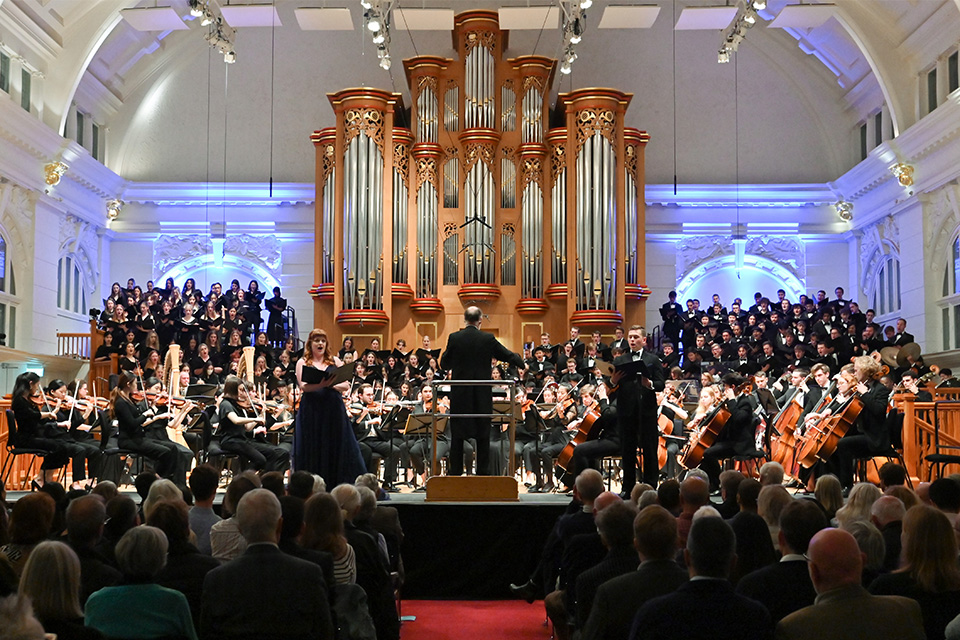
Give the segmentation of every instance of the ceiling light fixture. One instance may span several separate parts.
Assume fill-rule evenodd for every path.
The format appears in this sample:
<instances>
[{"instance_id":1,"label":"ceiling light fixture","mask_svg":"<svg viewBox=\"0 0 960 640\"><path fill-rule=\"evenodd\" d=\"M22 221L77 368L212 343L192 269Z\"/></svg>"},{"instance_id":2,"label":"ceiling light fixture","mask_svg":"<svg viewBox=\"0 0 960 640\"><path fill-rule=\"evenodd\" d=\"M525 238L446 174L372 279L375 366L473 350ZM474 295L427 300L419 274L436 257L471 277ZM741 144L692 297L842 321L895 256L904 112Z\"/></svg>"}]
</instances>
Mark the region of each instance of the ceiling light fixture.
<instances>
[{"instance_id":1,"label":"ceiling light fixture","mask_svg":"<svg viewBox=\"0 0 960 640\"><path fill-rule=\"evenodd\" d=\"M738 0L737 14L731 23L723 32L721 45L718 55L718 63L722 64L730 62L732 54L736 53L748 30L756 24L759 16L758 12L766 8L766 0Z\"/></svg>"},{"instance_id":2,"label":"ceiling light fixture","mask_svg":"<svg viewBox=\"0 0 960 640\"><path fill-rule=\"evenodd\" d=\"M364 23L367 29L372 35L372 42L376 45L379 65L383 70L390 70L392 63L389 50L390 38L391 12L395 0L360 0L361 6L364 10Z\"/></svg>"},{"instance_id":3,"label":"ceiling light fixture","mask_svg":"<svg viewBox=\"0 0 960 640\"><path fill-rule=\"evenodd\" d=\"M564 52L559 71L566 76L572 72L572 64L577 58L575 46L582 42L582 38L586 27L586 10L592 6L592 0L558 0L563 16L563 23L562 28Z\"/></svg>"},{"instance_id":4,"label":"ceiling light fixture","mask_svg":"<svg viewBox=\"0 0 960 640\"><path fill-rule=\"evenodd\" d=\"M198 18L203 16L208 4L206 0L190 0L190 15L196 18Z\"/></svg>"}]
</instances>

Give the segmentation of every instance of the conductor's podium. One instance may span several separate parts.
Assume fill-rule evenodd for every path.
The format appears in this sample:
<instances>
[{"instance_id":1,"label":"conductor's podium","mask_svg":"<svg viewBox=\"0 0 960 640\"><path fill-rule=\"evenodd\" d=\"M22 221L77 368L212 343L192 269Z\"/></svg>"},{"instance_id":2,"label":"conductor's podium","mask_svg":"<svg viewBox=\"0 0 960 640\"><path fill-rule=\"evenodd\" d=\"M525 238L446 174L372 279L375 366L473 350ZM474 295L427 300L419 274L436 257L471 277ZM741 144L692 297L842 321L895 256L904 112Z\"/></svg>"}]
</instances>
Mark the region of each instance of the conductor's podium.
<instances>
[{"instance_id":1,"label":"conductor's podium","mask_svg":"<svg viewBox=\"0 0 960 640\"><path fill-rule=\"evenodd\" d=\"M428 479L426 485L426 502L519 502L519 485L513 477L499 476L433 476Z\"/></svg>"}]
</instances>

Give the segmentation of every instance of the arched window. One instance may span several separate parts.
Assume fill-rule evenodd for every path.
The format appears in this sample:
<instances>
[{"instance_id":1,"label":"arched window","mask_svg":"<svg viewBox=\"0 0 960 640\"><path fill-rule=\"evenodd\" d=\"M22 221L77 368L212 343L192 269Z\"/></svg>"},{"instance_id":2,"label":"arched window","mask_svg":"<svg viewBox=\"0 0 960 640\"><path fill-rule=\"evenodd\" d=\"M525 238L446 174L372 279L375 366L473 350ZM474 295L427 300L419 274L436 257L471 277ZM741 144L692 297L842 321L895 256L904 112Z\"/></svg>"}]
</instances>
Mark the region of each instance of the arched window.
<instances>
[{"instance_id":1,"label":"arched window","mask_svg":"<svg viewBox=\"0 0 960 640\"><path fill-rule=\"evenodd\" d=\"M877 318L901 311L900 263L895 256L887 256L883 262L877 275L871 306L875 309Z\"/></svg>"},{"instance_id":2,"label":"arched window","mask_svg":"<svg viewBox=\"0 0 960 640\"><path fill-rule=\"evenodd\" d=\"M0 234L0 334L5 334L5 338L0 340L0 344L13 348L16 346L16 330L17 308L20 300L16 297L16 287L12 259L8 252L8 243L4 236Z\"/></svg>"},{"instance_id":3,"label":"arched window","mask_svg":"<svg viewBox=\"0 0 960 640\"><path fill-rule=\"evenodd\" d=\"M88 309L87 305L86 292L83 285L83 274L72 255L62 256L58 262L58 309L85 315Z\"/></svg>"},{"instance_id":4,"label":"arched window","mask_svg":"<svg viewBox=\"0 0 960 640\"><path fill-rule=\"evenodd\" d=\"M960 348L960 287L960 250L960 238L955 238L952 244L950 253L944 269L942 284L942 297L939 303L941 309L942 349L947 350Z\"/></svg>"}]
</instances>

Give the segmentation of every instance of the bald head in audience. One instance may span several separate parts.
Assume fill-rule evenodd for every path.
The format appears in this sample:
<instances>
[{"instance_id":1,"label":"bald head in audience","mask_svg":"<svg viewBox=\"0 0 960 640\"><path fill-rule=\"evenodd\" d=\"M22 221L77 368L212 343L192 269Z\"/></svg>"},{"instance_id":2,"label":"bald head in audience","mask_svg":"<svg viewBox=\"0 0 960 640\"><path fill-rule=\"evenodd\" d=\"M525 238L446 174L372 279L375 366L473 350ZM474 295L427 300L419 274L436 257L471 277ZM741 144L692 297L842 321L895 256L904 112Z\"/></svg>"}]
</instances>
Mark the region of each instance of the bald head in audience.
<instances>
[{"instance_id":1,"label":"bald head in audience","mask_svg":"<svg viewBox=\"0 0 960 640\"><path fill-rule=\"evenodd\" d=\"M264 543L271 543L275 544L279 541L282 523L280 502L274 493L266 489L257 488L250 491L243 495L239 501L236 514L238 527L240 532L249 544Z\"/></svg>"},{"instance_id":2,"label":"bald head in audience","mask_svg":"<svg viewBox=\"0 0 960 640\"><path fill-rule=\"evenodd\" d=\"M878 529L882 529L890 523L895 522L902 521L905 515L906 510L902 501L894 496L888 495L883 495L875 501L871 507L871 520Z\"/></svg>"},{"instance_id":3,"label":"bald head in audience","mask_svg":"<svg viewBox=\"0 0 960 640\"><path fill-rule=\"evenodd\" d=\"M811 539L808 550L810 576L816 591L820 594L836 589L861 583L862 576L863 556L852 534L844 530L831 528L820 531Z\"/></svg>"}]
</instances>

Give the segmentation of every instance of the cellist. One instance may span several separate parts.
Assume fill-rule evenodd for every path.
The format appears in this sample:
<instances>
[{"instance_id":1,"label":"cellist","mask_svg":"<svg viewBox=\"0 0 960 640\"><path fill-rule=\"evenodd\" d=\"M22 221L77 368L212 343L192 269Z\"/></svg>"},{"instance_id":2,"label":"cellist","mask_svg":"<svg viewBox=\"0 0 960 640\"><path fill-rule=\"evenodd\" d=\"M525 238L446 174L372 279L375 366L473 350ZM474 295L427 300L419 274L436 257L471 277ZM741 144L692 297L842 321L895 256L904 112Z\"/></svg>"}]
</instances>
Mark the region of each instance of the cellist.
<instances>
[{"instance_id":1,"label":"cellist","mask_svg":"<svg viewBox=\"0 0 960 640\"><path fill-rule=\"evenodd\" d=\"M857 381L857 389L863 406L855 426L839 441L835 455L835 469L844 489L852 488L854 476L853 471L854 459L882 453L889 448L890 440L886 422L888 391L879 381L881 370L880 364L869 356L860 356L853 359L854 371Z\"/></svg>"},{"instance_id":2,"label":"cellist","mask_svg":"<svg viewBox=\"0 0 960 640\"><path fill-rule=\"evenodd\" d=\"M598 468L598 460L606 456L617 455L620 451L620 436L616 422L616 412L607 397L605 385L596 386L590 385L583 385L580 390L580 404L577 410L577 426L593 417L593 423L590 429L590 439L577 445L573 451L572 468L568 470L570 484L584 468Z\"/></svg>"},{"instance_id":3,"label":"cellist","mask_svg":"<svg viewBox=\"0 0 960 640\"><path fill-rule=\"evenodd\" d=\"M745 378L733 372L724 375L722 380L724 388L722 399L731 415L713 445L704 452L703 461L700 466L709 475L711 491L719 488L720 460L739 455L747 455L755 451L754 411L758 408L756 399L749 391L744 389Z\"/></svg>"}]
</instances>

